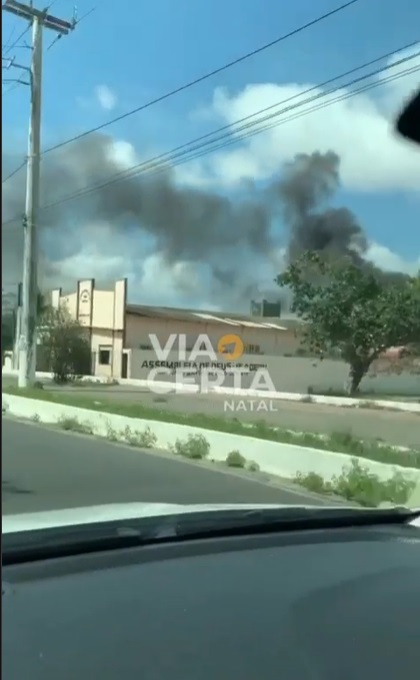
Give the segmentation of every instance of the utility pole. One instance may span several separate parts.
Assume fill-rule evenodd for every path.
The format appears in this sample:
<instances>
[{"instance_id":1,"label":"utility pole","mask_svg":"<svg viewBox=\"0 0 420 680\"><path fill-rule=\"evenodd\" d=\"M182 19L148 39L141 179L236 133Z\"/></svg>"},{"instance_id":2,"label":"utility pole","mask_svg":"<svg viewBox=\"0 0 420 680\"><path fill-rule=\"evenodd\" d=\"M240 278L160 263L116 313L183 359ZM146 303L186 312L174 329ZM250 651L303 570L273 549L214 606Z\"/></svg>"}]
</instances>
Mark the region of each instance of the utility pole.
<instances>
[{"instance_id":1,"label":"utility pole","mask_svg":"<svg viewBox=\"0 0 420 680\"><path fill-rule=\"evenodd\" d=\"M11 0L7 0L1 8L29 22L32 26L32 57L30 71L30 85L31 95L28 145L26 198L23 222L24 234L24 253L23 272L21 334L19 341L19 362L18 383L19 387L26 387L34 383L36 372L36 358L37 338L36 334L38 297L38 243L40 183L41 127L42 56L43 29L47 28L56 32L59 36L66 35L75 28L76 21L68 22L48 14L48 8L41 11L34 8L32 2L25 4Z\"/></svg>"}]
</instances>

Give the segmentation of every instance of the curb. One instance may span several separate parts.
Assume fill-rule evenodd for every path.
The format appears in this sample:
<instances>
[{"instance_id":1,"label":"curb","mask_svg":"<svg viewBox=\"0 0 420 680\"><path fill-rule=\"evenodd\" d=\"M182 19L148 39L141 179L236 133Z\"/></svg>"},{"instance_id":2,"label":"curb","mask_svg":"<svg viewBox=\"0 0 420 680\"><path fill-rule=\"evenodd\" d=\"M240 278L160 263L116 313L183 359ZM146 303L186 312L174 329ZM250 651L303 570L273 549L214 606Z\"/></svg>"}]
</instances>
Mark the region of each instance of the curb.
<instances>
[{"instance_id":1,"label":"curb","mask_svg":"<svg viewBox=\"0 0 420 680\"><path fill-rule=\"evenodd\" d=\"M205 438L210 447L210 459L219 462L225 462L227 455L233 451L238 451L247 461L257 463L259 471L293 481L298 473L306 475L315 471L327 482L342 474L344 468L348 468L353 457L347 454L277 442L167 422L133 418L13 395L3 394L2 399L3 412L21 418L48 424L57 424L63 419L76 419L79 424L89 426L89 433L121 443L127 442L129 436L147 434L153 438L152 448L167 450L171 450L177 440L187 441L189 437L199 435ZM375 475L382 481L390 480L397 471L407 478L420 483L420 470L383 463L363 458L359 459L368 472Z\"/></svg>"},{"instance_id":2,"label":"curb","mask_svg":"<svg viewBox=\"0 0 420 680\"><path fill-rule=\"evenodd\" d=\"M263 399L309 403L351 408L373 408L401 411L411 413L420 413L420 403L375 399L359 399L347 397L340 397L284 392L277 392L215 386L209 386L209 392L219 396L226 396L259 399ZM82 376L81 380L85 382L92 382L92 384L104 384L111 383L116 386L121 385L144 387L159 394L167 394L171 393L182 394L198 394L199 386L195 384L176 384L171 382L136 379L120 379L114 382L110 379L98 376ZM2 377L17 377L17 370L3 370ZM45 372L37 372L36 377L42 379L51 379L53 374Z\"/></svg>"}]
</instances>

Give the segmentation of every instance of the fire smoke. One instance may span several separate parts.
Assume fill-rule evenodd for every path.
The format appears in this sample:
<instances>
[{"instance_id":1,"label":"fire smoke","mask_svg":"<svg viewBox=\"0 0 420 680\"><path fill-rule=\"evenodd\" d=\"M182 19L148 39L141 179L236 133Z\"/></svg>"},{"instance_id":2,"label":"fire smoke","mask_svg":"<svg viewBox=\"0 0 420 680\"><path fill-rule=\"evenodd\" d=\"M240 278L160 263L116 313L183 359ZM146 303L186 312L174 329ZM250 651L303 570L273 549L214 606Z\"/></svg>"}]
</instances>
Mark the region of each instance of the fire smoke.
<instances>
[{"instance_id":1,"label":"fire smoke","mask_svg":"<svg viewBox=\"0 0 420 680\"><path fill-rule=\"evenodd\" d=\"M291 261L308 249L330 253L337 257L350 256L359 266L369 266L364 259L368 243L363 229L352 212L346 208L332 208L330 204L339 186L339 157L333 152L298 155L281 169L269 188L260 191L253 185L245 199L231 199L216 192L183 186L177 183L173 168L156 175L139 174L114 183L108 182L108 178L121 172L121 165L115 156L112 138L97 133L42 158L42 205L58 202L40 214L43 276L49 281L55 278L60 285L60 263L64 257L81 253L86 245L86 225L96 223L107 224L107 244L123 232L136 244L146 239L169 265L180 261L197 265L206 270L210 293L216 304L233 304L247 308L251 297L261 295L279 297L279 289L261 286L261 267L276 260L276 255L285 244L283 235L273 228L273 218L280 214L289 232L285 259ZM3 278L19 277L22 254L22 227L18 221L3 228ZM22 215L24 210L25 177L23 171L3 186L2 221ZM102 188L70 201L59 203L61 198L96 184ZM3 176L15 165L16 159L3 156ZM131 270L141 270L142 261L131 261ZM196 289L198 283L191 281L191 290ZM140 257L128 251L127 258Z\"/></svg>"}]
</instances>

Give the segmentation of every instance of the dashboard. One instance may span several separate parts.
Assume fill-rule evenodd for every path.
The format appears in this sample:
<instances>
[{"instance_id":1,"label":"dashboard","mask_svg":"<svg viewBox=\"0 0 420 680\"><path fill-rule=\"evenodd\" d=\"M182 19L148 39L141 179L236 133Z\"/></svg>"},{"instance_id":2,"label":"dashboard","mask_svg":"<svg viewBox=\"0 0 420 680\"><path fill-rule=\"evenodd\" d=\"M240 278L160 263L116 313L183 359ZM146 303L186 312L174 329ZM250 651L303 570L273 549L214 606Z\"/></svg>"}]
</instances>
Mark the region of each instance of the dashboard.
<instances>
[{"instance_id":1,"label":"dashboard","mask_svg":"<svg viewBox=\"0 0 420 680\"><path fill-rule=\"evenodd\" d=\"M104 552L3 567L2 667L4 680L94 680L164 680L357 680L376 677L386 680L417 677L420 666L420 528L406 525L284 532L262 535L190 541Z\"/></svg>"}]
</instances>

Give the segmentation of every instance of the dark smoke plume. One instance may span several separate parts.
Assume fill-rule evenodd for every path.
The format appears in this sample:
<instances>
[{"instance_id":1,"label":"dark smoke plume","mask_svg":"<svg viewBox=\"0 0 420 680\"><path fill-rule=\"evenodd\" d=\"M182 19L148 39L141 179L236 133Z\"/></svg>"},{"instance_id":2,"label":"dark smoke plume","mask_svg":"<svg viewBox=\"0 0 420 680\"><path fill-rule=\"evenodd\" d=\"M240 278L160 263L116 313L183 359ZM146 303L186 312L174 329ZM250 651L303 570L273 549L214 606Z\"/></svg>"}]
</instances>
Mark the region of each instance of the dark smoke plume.
<instances>
[{"instance_id":1,"label":"dark smoke plume","mask_svg":"<svg viewBox=\"0 0 420 680\"><path fill-rule=\"evenodd\" d=\"M65 256L75 254L74 249L84 247L76 233L92 222L105 222L116 234L124 231L135 240L145 235L153 239L154 249L162 254L165 261L170 265L179 261L198 263L209 269L211 285L221 294L223 289L230 287L233 291L238 283L248 289L252 275L252 267L247 271L243 268L244 257L249 261L252 257L265 258L275 246L271 233L271 218L268 205L254 195L248 200L234 201L215 192L177 186L171 169L157 175L146 174L126 178L121 182L107 183L109 177L121 172L121 167L115 158L112 139L102 135L94 135L42 158L42 180L43 194L41 204L49 204L91 185L107 184L96 191L72 201L62 203L42 211L40 222L44 235L48 235L49 248L47 261L43 263L43 272L46 277L56 271L56 264ZM6 221L13 216L22 214L24 205L24 172L6 184L7 190L3 195L2 220ZM3 174L11 163L4 159ZM17 222L14 239L22 230ZM10 249L17 251L17 244ZM140 259L138 269L144 263Z\"/></svg>"},{"instance_id":2,"label":"dark smoke plume","mask_svg":"<svg viewBox=\"0 0 420 680\"><path fill-rule=\"evenodd\" d=\"M285 219L290 228L289 257L292 261L304 251L310 250L323 252L330 251L339 255L347 255L356 260L360 260L360 255L366 251L368 244L362 228L351 211L345 208L330 208L327 203L334 195L339 186L339 157L333 152L322 154L316 152L311 155L300 155L285 166L283 177L279 186L279 196L283 204Z\"/></svg>"},{"instance_id":3,"label":"dark smoke plume","mask_svg":"<svg viewBox=\"0 0 420 680\"><path fill-rule=\"evenodd\" d=\"M341 160L336 153L330 151L324 154L317 152L297 155L293 161L285 165L283 176L275 189L282 204L284 217L289 230L288 261L293 263L304 251L314 251L322 254L331 261L345 257L364 270L369 270L383 280L391 282L403 278L403 274L384 272L365 260L369 244L364 231L354 214L345 207L335 208L329 207L328 203L335 195L340 185L339 165Z\"/></svg>"},{"instance_id":4,"label":"dark smoke plume","mask_svg":"<svg viewBox=\"0 0 420 680\"><path fill-rule=\"evenodd\" d=\"M41 276L60 285L60 262L63 258L82 253L89 236L85 225L102 222L107 225L106 245L112 249L112 234L126 233L136 244L146 235L169 265L181 261L198 264L208 272L210 292L216 304L249 308L250 298L259 295L279 297L279 291L261 284L261 269L265 263L273 263L273 256L284 244L284 238L272 229L273 217L281 210L291 235L286 253L291 261L306 249L330 252L338 257L349 255L361 266L367 266L363 258L367 248L367 241L362 228L349 210L327 207L339 185L339 157L332 152L298 156L282 170L281 175L268 190L259 192L251 186L248 199L234 200L217 193L178 185L171 168L160 174L142 174L112 183L107 182L109 177L121 172L121 166L116 159L112 139L98 133L43 157L42 164L42 205L58 204L42 211L40 217L43 256ZM21 267L22 230L20 220L3 228L3 265L12 277ZM25 177L23 171L3 186L2 222L23 214ZM59 203L60 199L93 185L106 185L76 200ZM127 252L133 270L141 270L145 253ZM3 175L12 169L16 160L3 156ZM196 291L197 284L191 280L191 289Z\"/></svg>"}]
</instances>

